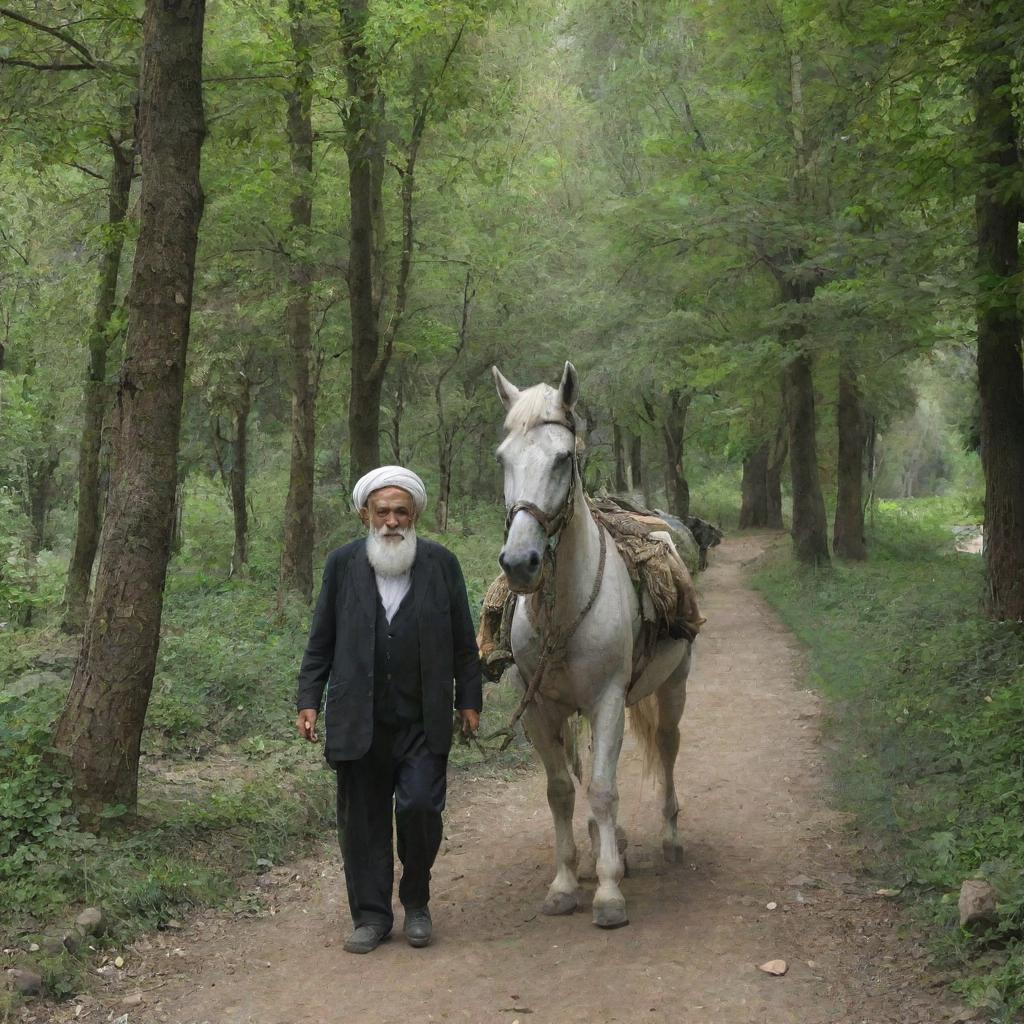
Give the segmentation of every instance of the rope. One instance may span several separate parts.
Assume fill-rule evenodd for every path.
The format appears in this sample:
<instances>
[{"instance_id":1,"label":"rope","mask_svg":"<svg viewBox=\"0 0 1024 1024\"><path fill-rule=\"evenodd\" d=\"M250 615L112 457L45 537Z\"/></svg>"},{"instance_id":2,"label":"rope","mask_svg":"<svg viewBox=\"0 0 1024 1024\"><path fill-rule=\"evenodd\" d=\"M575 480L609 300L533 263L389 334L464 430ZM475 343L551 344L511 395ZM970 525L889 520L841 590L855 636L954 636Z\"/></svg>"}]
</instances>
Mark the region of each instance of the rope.
<instances>
[{"instance_id":1,"label":"rope","mask_svg":"<svg viewBox=\"0 0 1024 1024\"><path fill-rule=\"evenodd\" d=\"M607 549L606 530L597 522L600 541L600 551L598 568L589 598L567 630L559 630L551 628L549 614L549 630L544 641L537 670L528 685L525 693L506 727L489 735L486 740L505 737L498 751L505 751L514 738L515 727L539 690L548 667L555 655L565 648L595 604L602 583L606 564ZM554 583L552 571L551 578L552 587ZM552 553L552 564L555 557Z\"/></svg>"}]
</instances>

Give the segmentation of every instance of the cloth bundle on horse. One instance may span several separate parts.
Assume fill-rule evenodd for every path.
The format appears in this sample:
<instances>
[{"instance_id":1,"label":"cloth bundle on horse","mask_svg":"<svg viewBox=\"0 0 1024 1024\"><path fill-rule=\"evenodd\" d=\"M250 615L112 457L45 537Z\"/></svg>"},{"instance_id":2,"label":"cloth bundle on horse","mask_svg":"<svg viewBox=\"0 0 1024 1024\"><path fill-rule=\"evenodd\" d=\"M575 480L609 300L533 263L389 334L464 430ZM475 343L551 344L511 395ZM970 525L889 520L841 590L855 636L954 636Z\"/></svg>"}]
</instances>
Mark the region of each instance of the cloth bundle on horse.
<instances>
[{"instance_id":1,"label":"cloth bundle on horse","mask_svg":"<svg viewBox=\"0 0 1024 1024\"><path fill-rule=\"evenodd\" d=\"M506 436L496 452L505 472L506 536L499 560L511 599L500 598L499 637L504 619L513 662L507 673L523 693L517 712L545 767L555 829L556 871L542 908L545 914L571 914L579 904L578 857L572 823L576 792L563 742L567 719L578 711L590 725L592 757L587 793L591 809L588 827L599 881L593 902L593 923L608 928L628 924L626 905L619 884L625 869L616 822L618 804L617 769L627 706L648 766L657 772L662 798L662 848L667 860L678 861L682 852L677 829L678 804L673 777L692 644L702 623L691 581L668 536L653 524L625 525L617 512L589 507L578 467L578 425L574 410L580 391L577 370L567 361L558 389L542 384L520 391L494 367L495 386L506 410ZM654 576L639 565L668 567L669 582L651 587ZM659 590L661 613L651 590Z\"/></svg>"},{"instance_id":2,"label":"cloth bundle on horse","mask_svg":"<svg viewBox=\"0 0 1024 1024\"><path fill-rule=\"evenodd\" d=\"M587 498L587 505L596 522L608 531L627 569L638 599L642 621L640 642L635 645L631 686L638 680L659 642L667 638L694 640L705 620L699 612L696 589L688 568L673 544L672 528L662 515L638 508L616 497L606 496L598 499ZM491 583L484 598L477 638L484 674L490 681L498 681L514 661L511 649L511 624L518 598L502 572Z\"/></svg>"}]
</instances>

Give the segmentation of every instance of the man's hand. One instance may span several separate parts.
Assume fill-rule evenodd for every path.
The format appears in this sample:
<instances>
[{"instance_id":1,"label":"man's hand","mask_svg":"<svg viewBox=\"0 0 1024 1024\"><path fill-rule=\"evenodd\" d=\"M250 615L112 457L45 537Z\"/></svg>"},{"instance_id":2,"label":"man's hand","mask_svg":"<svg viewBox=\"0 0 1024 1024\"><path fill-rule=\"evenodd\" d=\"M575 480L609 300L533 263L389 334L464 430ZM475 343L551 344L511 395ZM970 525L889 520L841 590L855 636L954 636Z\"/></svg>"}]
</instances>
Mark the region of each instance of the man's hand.
<instances>
[{"instance_id":1,"label":"man's hand","mask_svg":"<svg viewBox=\"0 0 1024 1024\"><path fill-rule=\"evenodd\" d=\"M316 742L318 737L315 729L318 713L315 709L304 709L299 711L296 723L300 736L311 742Z\"/></svg>"},{"instance_id":2,"label":"man's hand","mask_svg":"<svg viewBox=\"0 0 1024 1024\"><path fill-rule=\"evenodd\" d=\"M475 735L479 727L479 712L473 709L460 709L459 713L461 720L461 727L462 735L468 738Z\"/></svg>"}]
</instances>

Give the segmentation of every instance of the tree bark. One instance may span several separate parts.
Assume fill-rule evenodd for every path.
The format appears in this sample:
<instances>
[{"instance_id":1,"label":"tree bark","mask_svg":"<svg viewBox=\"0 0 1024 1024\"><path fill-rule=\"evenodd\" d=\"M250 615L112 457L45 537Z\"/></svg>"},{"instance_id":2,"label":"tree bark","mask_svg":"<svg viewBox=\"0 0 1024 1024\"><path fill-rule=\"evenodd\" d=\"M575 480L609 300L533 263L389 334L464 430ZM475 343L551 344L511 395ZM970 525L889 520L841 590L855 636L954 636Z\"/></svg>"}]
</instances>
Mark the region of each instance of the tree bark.
<instances>
[{"instance_id":1,"label":"tree bark","mask_svg":"<svg viewBox=\"0 0 1024 1024\"><path fill-rule=\"evenodd\" d=\"M101 495L99 483L103 420L109 395L106 379L108 353L111 342L111 320L115 311L120 264L124 241L123 226L127 212L135 159L135 138L128 146L111 139L112 166L108 198L108 233L103 247L96 304L88 341L89 357L83 396L83 422L79 450L77 525L65 592L62 628L67 633L81 633L85 623L91 574L99 539Z\"/></svg>"},{"instance_id":2,"label":"tree bark","mask_svg":"<svg viewBox=\"0 0 1024 1024\"><path fill-rule=\"evenodd\" d=\"M643 475L642 440L639 435L633 434L630 439L627 475L630 491L637 491L643 489Z\"/></svg>"},{"instance_id":3,"label":"tree bark","mask_svg":"<svg viewBox=\"0 0 1024 1024\"><path fill-rule=\"evenodd\" d=\"M741 488L741 506L739 518L739 529L746 529L768 527L768 470L770 445L768 441L764 441L744 458Z\"/></svg>"},{"instance_id":4,"label":"tree bark","mask_svg":"<svg viewBox=\"0 0 1024 1024\"><path fill-rule=\"evenodd\" d=\"M739 524L740 529L760 528L783 529L781 493L781 476L787 453L786 425L783 421L777 429L774 438L766 439L744 458L741 488L741 506Z\"/></svg>"},{"instance_id":5,"label":"tree bark","mask_svg":"<svg viewBox=\"0 0 1024 1024\"><path fill-rule=\"evenodd\" d=\"M766 474L767 519L766 526L771 529L784 529L782 508L781 478L788 454L788 446L786 424L781 422L777 431L774 442L770 448Z\"/></svg>"},{"instance_id":6,"label":"tree bark","mask_svg":"<svg viewBox=\"0 0 1024 1024\"><path fill-rule=\"evenodd\" d=\"M177 457L198 228L204 206L199 177L200 151L205 131L202 96L202 38L205 7L203 0L148 0L145 8L139 130L143 174L139 239L127 303L129 312L125 359L118 382L113 474L103 532L95 592L71 689L57 725L54 747L69 760L75 806L83 822L96 826L98 813L107 804L135 810L141 737L156 662L177 475Z\"/></svg>"},{"instance_id":7,"label":"tree bark","mask_svg":"<svg viewBox=\"0 0 1024 1024\"><path fill-rule=\"evenodd\" d=\"M865 442L865 419L862 400L855 367L847 353L842 351L839 362L837 423L838 429L837 486L837 501L834 520L833 549L836 556L848 560L866 560L868 556L864 532L863 473Z\"/></svg>"},{"instance_id":8,"label":"tree bark","mask_svg":"<svg viewBox=\"0 0 1024 1024\"><path fill-rule=\"evenodd\" d=\"M684 439L687 415L692 397L691 393L675 390L670 393L668 415L663 425L666 456L666 495L670 510L679 518L683 519L690 514L690 494L684 466Z\"/></svg>"},{"instance_id":9,"label":"tree bark","mask_svg":"<svg viewBox=\"0 0 1024 1024\"><path fill-rule=\"evenodd\" d=\"M251 406L249 389L247 383L241 390L241 399L235 413L235 431L232 445L233 451L233 461L230 476L230 485L234 530L234 539L230 571L232 575L242 573L248 561L247 453L248 421Z\"/></svg>"},{"instance_id":10,"label":"tree bark","mask_svg":"<svg viewBox=\"0 0 1024 1024\"><path fill-rule=\"evenodd\" d=\"M349 173L350 236L348 282L352 340L351 383L349 407L350 484L380 463L379 430L381 389L390 352L381 353L379 320L380 240L376 237L381 217L381 169L378 113L377 76L371 65L363 36L368 14L368 0L339 0L349 101L345 117L345 144Z\"/></svg>"},{"instance_id":11,"label":"tree bark","mask_svg":"<svg viewBox=\"0 0 1024 1024\"><path fill-rule=\"evenodd\" d=\"M287 99L287 130L291 171L295 190L290 205L289 268L289 293L285 313L285 323L291 354L291 450L288 493L284 512L280 589L298 594L305 602L311 600L313 583L315 452L315 421L316 391L311 329L311 269L308 251L312 214L313 133L311 117L312 71L304 0L289 0L290 34L296 70Z\"/></svg>"},{"instance_id":12,"label":"tree bark","mask_svg":"<svg viewBox=\"0 0 1024 1024\"><path fill-rule=\"evenodd\" d=\"M233 436L230 440L231 452L230 465L225 462L222 445L225 440L220 432L219 416L214 425L214 449L222 480L228 488L232 510L234 539L229 574L233 576L243 572L248 561L248 505L247 488L248 422L251 411L252 397L252 382L244 371L239 374L238 390L232 404Z\"/></svg>"},{"instance_id":13,"label":"tree bark","mask_svg":"<svg viewBox=\"0 0 1024 1024\"><path fill-rule=\"evenodd\" d=\"M974 81L975 131L980 177L975 203L978 285L977 303L978 383L981 406L981 456L986 480L984 549L987 573L987 608L992 617L999 620L1024 620L1024 368L1022 364L1022 323L1020 313L1020 266L1018 230L1024 204L1021 193L1017 130L1013 105L1013 56L998 23L984 25L978 71ZM994 22L999 7L979 4L979 16Z\"/></svg>"},{"instance_id":14,"label":"tree bark","mask_svg":"<svg viewBox=\"0 0 1024 1024\"><path fill-rule=\"evenodd\" d=\"M614 468L614 479L616 493L623 494L628 490L628 484L626 472L625 443L622 430L617 422L613 422L613 439L615 470Z\"/></svg>"},{"instance_id":15,"label":"tree bark","mask_svg":"<svg viewBox=\"0 0 1024 1024\"><path fill-rule=\"evenodd\" d=\"M33 555L37 554L46 546L46 532L49 510L53 500L55 488L54 476L60 461L60 452L53 444L46 446L44 451L30 459L27 469L27 484L30 518L32 526L30 549Z\"/></svg>"},{"instance_id":16,"label":"tree bark","mask_svg":"<svg viewBox=\"0 0 1024 1024\"><path fill-rule=\"evenodd\" d=\"M784 389L789 431L789 452L793 501L792 533L796 557L800 562L810 565L824 565L829 563L826 511L820 484L816 439L816 424L811 356L803 351L797 351L784 371Z\"/></svg>"},{"instance_id":17,"label":"tree bark","mask_svg":"<svg viewBox=\"0 0 1024 1024\"><path fill-rule=\"evenodd\" d=\"M460 322L456 347L451 357L439 373L435 386L435 398L437 413L439 492L436 507L436 523L438 532L447 533L455 445L455 441L462 426L461 421L449 419L446 413L444 387L446 379L458 363L467 345L470 308L475 295L476 288L471 286L471 269L467 268L464 284Z\"/></svg>"}]
</instances>

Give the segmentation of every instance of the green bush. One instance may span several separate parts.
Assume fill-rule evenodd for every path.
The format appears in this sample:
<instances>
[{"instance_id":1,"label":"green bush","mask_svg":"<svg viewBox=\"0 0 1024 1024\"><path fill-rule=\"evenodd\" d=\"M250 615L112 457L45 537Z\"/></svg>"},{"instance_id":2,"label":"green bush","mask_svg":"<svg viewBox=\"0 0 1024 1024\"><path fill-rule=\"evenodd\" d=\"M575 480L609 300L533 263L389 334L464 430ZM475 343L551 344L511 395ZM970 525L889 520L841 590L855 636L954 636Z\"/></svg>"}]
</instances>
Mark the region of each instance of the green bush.
<instances>
[{"instance_id":1,"label":"green bush","mask_svg":"<svg viewBox=\"0 0 1024 1024\"><path fill-rule=\"evenodd\" d=\"M79 831L72 811L67 779L57 769L51 756L48 716L38 702L20 698L0 698L0 888L3 892L6 912L45 915L59 909L69 874L68 863L94 843L94 838Z\"/></svg>"}]
</instances>

